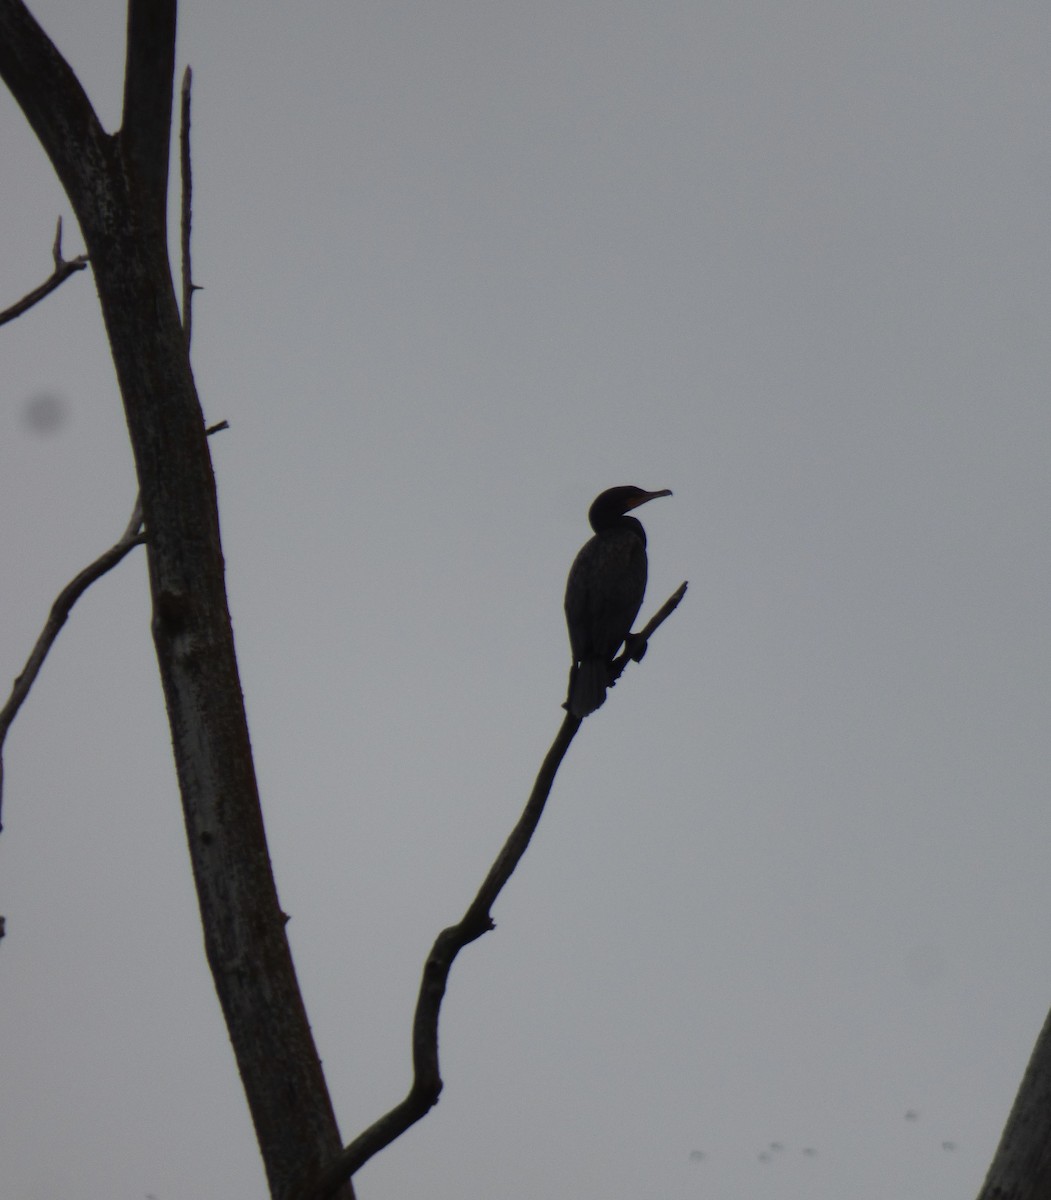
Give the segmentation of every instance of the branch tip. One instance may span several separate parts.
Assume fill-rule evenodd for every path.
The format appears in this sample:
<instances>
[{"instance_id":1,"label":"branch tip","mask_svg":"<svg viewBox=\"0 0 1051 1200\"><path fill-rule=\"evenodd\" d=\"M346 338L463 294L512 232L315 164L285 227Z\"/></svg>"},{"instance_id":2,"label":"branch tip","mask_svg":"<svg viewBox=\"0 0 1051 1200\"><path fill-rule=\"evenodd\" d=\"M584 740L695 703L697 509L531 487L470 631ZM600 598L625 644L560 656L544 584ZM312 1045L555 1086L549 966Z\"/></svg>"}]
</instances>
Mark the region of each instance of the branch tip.
<instances>
[{"instance_id":1,"label":"branch tip","mask_svg":"<svg viewBox=\"0 0 1051 1200\"><path fill-rule=\"evenodd\" d=\"M181 229L180 234L181 254L182 302L182 319L187 345L192 341L192 302L194 293L201 289L192 282L191 242L192 220L192 163L190 133L191 127L192 68L187 64L183 77L180 96L180 130L179 134L181 193Z\"/></svg>"}]
</instances>

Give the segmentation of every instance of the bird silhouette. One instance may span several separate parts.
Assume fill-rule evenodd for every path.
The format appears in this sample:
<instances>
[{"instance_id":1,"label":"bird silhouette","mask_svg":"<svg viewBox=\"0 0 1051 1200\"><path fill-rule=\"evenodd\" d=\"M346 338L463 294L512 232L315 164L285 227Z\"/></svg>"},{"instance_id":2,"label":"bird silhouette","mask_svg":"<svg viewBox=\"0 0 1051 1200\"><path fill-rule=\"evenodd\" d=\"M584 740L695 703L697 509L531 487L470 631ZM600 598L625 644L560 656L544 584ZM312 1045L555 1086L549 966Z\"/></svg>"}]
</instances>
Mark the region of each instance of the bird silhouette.
<instances>
[{"instance_id":1,"label":"bird silhouette","mask_svg":"<svg viewBox=\"0 0 1051 1200\"><path fill-rule=\"evenodd\" d=\"M625 644L644 597L647 578L646 534L638 519L626 515L629 511L657 497L672 495L668 489L651 492L632 486L620 486L602 492L589 509L589 521L595 535L579 550L569 573L565 597L565 609L573 660L565 709L579 719L600 708L612 679L612 662L621 644Z\"/></svg>"}]
</instances>

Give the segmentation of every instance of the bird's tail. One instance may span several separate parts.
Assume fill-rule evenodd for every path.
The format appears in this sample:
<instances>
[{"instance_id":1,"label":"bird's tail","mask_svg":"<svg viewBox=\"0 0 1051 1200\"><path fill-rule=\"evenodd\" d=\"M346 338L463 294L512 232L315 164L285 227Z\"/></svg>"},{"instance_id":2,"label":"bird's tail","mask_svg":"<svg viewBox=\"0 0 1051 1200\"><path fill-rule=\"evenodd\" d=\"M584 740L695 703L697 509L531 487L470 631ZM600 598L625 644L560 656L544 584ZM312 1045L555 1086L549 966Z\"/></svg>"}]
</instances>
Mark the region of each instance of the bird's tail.
<instances>
[{"instance_id":1,"label":"bird's tail","mask_svg":"<svg viewBox=\"0 0 1051 1200\"><path fill-rule=\"evenodd\" d=\"M609 680L609 666L603 658L589 657L574 665L571 669L567 701L564 706L571 715L581 719L598 709L604 703Z\"/></svg>"}]
</instances>

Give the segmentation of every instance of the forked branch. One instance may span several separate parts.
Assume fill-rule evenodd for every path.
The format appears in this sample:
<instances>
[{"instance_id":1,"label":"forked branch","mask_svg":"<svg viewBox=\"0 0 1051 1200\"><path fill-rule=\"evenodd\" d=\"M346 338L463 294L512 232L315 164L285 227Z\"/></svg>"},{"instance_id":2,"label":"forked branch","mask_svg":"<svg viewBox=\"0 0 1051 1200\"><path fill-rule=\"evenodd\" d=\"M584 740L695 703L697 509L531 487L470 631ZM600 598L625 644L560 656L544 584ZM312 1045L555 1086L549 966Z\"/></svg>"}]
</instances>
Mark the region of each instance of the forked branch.
<instances>
[{"instance_id":1,"label":"forked branch","mask_svg":"<svg viewBox=\"0 0 1051 1200\"><path fill-rule=\"evenodd\" d=\"M15 319L53 292L73 274L85 269L88 263L88 256L84 253L71 260L65 260L62 255L62 218L58 217L55 239L52 250L54 269L50 277L43 283L7 309L0 311L0 325Z\"/></svg>"},{"instance_id":2,"label":"forked branch","mask_svg":"<svg viewBox=\"0 0 1051 1200\"><path fill-rule=\"evenodd\" d=\"M341 1140L293 965L270 862L239 674L226 588L214 474L205 439L203 418L172 278L166 223L177 0L128 0L126 72L121 127L112 135L103 130L74 72L20 0L0 0L0 76L30 121L65 189L86 243L124 406L148 536L153 639L164 696L207 957L246 1095L272 1197L287 1200L320 1165L340 1154Z\"/></svg>"},{"instance_id":3,"label":"forked branch","mask_svg":"<svg viewBox=\"0 0 1051 1200\"><path fill-rule=\"evenodd\" d=\"M407 1096L357 1137L303 1191L297 1200L328 1200L363 1165L423 1117L437 1102L443 1086L440 1071L438 1044L439 1013L451 968L460 950L496 927L490 914L493 905L524 854L543 814L556 774L582 721L568 713L542 764L526 806L461 921L439 933L425 962L412 1031L414 1078ZM647 640L679 604L688 586L684 582L639 633L634 644ZM626 654L614 663L618 677L632 656Z\"/></svg>"},{"instance_id":4,"label":"forked branch","mask_svg":"<svg viewBox=\"0 0 1051 1200\"><path fill-rule=\"evenodd\" d=\"M141 498L137 498L131 519L119 540L64 587L54 602L46 622L21 673L15 680L8 700L0 712L0 815L3 802L3 749L7 734L38 676L45 660L76 602L91 585L115 567L133 548L145 542ZM181 98L180 162L182 177L181 233L183 286L183 323L187 344L192 336L191 297L196 288L191 281L191 219L192 185L190 151L190 95L192 72L187 66L183 80ZM54 272L49 279L14 305L0 313L0 324L15 318L53 291L72 274L87 267L89 259L85 253L67 261L62 257L62 220L59 216L53 248ZM229 427L225 420L205 429L208 436Z\"/></svg>"}]
</instances>

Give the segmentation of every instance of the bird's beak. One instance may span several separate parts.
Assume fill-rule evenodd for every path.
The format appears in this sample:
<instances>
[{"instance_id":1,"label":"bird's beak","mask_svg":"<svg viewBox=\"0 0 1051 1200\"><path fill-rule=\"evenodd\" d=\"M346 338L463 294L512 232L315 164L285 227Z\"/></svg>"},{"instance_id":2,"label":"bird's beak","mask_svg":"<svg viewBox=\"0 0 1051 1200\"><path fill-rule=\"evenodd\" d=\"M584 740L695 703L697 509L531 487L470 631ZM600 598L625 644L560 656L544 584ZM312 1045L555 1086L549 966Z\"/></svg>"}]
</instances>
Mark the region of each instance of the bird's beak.
<instances>
[{"instance_id":1,"label":"bird's beak","mask_svg":"<svg viewBox=\"0 0 1051 1200\"><path fill-rule=\"evenodd\" d=\"M657 491L645 492L638 498L633 500L625 511L635 508L655 498L673 495L671 489L662 489Z\"/></svg>"}]
</instances>

